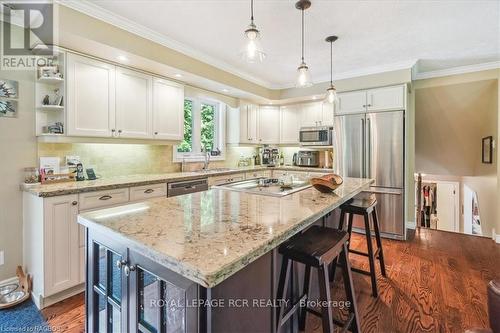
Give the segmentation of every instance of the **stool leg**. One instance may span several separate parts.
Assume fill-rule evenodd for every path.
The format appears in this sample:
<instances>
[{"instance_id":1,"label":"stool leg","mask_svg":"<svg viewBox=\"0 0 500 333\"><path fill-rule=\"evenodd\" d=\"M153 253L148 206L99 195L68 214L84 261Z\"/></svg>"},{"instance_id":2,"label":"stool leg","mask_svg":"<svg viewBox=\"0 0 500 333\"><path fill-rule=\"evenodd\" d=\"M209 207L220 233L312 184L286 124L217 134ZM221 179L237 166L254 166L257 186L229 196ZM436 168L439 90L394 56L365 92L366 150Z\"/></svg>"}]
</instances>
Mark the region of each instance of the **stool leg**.
<instances>
[{"instance_id":1,"label":"stool leg","mask_svg":"<svg viewBox=\"0 0 500 333\"><path fill-rule=\"evenodd\" d=\"M323 264L318 269L318 275L320 294L320 298L322 305L327 305L326 307L322 306L321 310L322 314L322 321L323 333L329 333L333 332L333 320L332 313L330 307L331 300L329 283L328 264Z\"/></svg>"},{"instance_id":2,"label":"stool leg","mask_svg":"<svg viewBox=\"0 0 500 333\"><path fill-rule=\"evenodd\" d=\"M376 207L374 207L372 214L372 216L374 227L377 246L379 250L379 258L378 258L380 266L382 276L387 277L386 272L384 258L382 244L379 230L378 215L377 217Z\"/></svg>"},{"instance_id":3,"label":"stool leg","mask_svg":"<svg viewBox=\"0 0 500 333\"><path fill-rule=\"evenodd\" d=\"M330 275L330 282L333 282L335 278L336 268L338 259L336 257L331 264ZM344 228L345 216L345 212L342 208L340 216L338 229L341 230L345 229Z\"/></svg>"},{"instance_id":4,"label":"stool leg","mask_svg":"<svg viewBox=\"0 0 500 333\"><path fill-rule=\"evenodd\" d=\"M372 241L371 236L371 232L368 213L364 213L363 215L364 217L365 231L368 250L368 255L370 270L370 274L372 287L372 291L373 297L377 297L378 296L376 276L375 265L375 261Z\"/></svg>"},{"instance_id":5,"label":"stool leg","mask_svg":"<svg viewBox=\"0 0 500 333\"><path fill-rule=\"evenodd\" d=\"M303 331L305 330L307 309L307 303L309 299L310 278L311 272L311 266L307 265L306 264L305 272L303 290L303 294L307 295L305 299L306 305L301 308L299 318L299 330Z\"/></svg>"},{"instance_id":6,"label":"stool leg","mask_svg":"<svg viewBox=\"0 0 500 333\"><path fill-rule=\"evenodd\" d=\"M347 231L349 235L348 243L347 247L349 251L349 249L351 244L351 239L353 223L353 214L351 213L349 213L348 225L348 229Z\"/></svg>"},{"instance_id":7,"label":"stool leg","mask_svg":"<svg viewBox=\"0 0 500 333\"><path fill-rule=\"evenodd\" d=\"M356 300L354 292L353 285L351 269L348 257L348 249L345 243L343 246L343 250L340 254L340 258L343 263L343 274L344 288L346 293L347 299L351 305L348 311L353 314L354 318L350 328L352 332L356 333L360 331L360 326L358 313Z\"/></svg>"},{"instance_id":8,"label":"stool leg","mask_svg":"<svg viewBox=\"0 0 500 333\"><path fill-rule=\"evenodd\" d=\"M290 273L290 261L287 257L283 256L281 269L278 287L277 294L277 300L280 305L277 309L276 318L277 324L277 328L276 332L279 333L281 332L282 324L282 319L284 314L286 302L285 304L284 300L285 300L288 288Z\"/></svg>"}]
</instances>

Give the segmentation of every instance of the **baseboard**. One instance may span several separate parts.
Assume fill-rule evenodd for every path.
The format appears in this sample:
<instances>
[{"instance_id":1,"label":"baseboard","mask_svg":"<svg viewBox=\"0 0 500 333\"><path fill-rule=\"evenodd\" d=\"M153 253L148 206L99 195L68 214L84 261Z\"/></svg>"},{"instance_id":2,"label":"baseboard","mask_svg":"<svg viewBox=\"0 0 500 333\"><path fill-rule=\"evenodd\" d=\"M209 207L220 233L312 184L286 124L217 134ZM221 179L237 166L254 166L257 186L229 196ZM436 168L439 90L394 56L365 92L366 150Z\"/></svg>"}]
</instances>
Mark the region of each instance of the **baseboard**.
<instances>
[{"instance_id":1,"label":"baseboard","mask_svg":"<svg viewBox=\"0 0 500 333\"><path fill-rule=\"evenodd\" d=\"M411 229L415 230L416 228L416 223L413 221L407 221L406 223L406 227L407 229Z\"/></svg>"},{"instance_id":2,"label":"baseboard","mask_svg":"<svg viewBox=\"0 0 500 333\"><path fill-rule=\"evenodd\" d=\"M0 286L1 286L14 283L18 283L18 278L16 277L13 277L6 279L2 281L0 281Z\"/></svg>"}]
</instances>

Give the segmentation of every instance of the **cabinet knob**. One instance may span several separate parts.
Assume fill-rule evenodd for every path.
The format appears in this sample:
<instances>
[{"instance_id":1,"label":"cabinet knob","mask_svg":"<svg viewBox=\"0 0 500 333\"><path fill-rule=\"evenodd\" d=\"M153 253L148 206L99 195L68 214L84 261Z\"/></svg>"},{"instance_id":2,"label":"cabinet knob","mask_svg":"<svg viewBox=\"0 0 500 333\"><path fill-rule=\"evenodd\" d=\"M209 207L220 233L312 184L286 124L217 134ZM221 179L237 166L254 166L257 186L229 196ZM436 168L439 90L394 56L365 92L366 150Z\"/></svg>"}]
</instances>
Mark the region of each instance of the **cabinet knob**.
<instances>
[{"instance_id":1,"label":"cabinet knob","mask_svg":"<svg viewBox=\"0 0 500 333\"><path fill-rule=\"evenodd\" d=\"M122 266L126 265L127 262L124 260L117 260L116 263L116 267L120 269L122 268Z\"/></svg>"},{"instance_id":2,"label":"cabinet knob","mask_svg":"<svg viewBox=\"0 0 500 333\"><path fill-rule=\"evenodd\" d=\"M366 105L369 107L370 107L373 105L371 104Z\"/></svg>"},{"instance_id":3,"label":"cabinet knob","mask_svg":"<svg viewBox=\"0 0 500 333\"><path fill-rule=\"evenodd\" d=\"M79 203L77 201L73 201L72 204L74 206L75 206Z\"/></svg>"},{"instance_id":4,"label":"cabinet knob","mask_svg":"<svg viewBox=\"0 0 500 333\"><path fill-rule=\"evenodd\" d=\"M114 129L112 129L111 132L113 132L113 133L117 131Z\"/></svg>"},{"instance_id":5,"label":"cabinet knob","mask_svg":"<svg viewBox=\"0 0 500 333\"><path fill-rule=\"evenodd\" d=\"M158 132L154 132L154 135L158 135Z\"/></svg>"},{"instance_id":6,"label":"cabinet knob","mask_svg":"<svg viewBox=\"0 0 500 333\"><path fill-rule=\"evenodd\" d=\"M124 268L124 272L127 277L131 274L129 273L136 270L136 267L133 265L126 265Z\"/></svg>"},{"instance_id":7,"label":"cabinet knob","mask_svg":"<svg viewBox=\"0 0 500 333\"><path fill-rule=\"evenodd\" d=\"M107 200L112 199L112 196L108 195L103 195L105 196L102 196L98 199L101 200L105 200L103 201Z\"/></svg>"},{"instance_id":8,"label":"cabinet knob","mask_svg":"<svg viewBox=\"0 0 500 333\"><path fill-rule=\"evenodd\" d=\"M118 133L122 133L122 130L120 129L119 128Z\"/></svg>"}]
</instances>

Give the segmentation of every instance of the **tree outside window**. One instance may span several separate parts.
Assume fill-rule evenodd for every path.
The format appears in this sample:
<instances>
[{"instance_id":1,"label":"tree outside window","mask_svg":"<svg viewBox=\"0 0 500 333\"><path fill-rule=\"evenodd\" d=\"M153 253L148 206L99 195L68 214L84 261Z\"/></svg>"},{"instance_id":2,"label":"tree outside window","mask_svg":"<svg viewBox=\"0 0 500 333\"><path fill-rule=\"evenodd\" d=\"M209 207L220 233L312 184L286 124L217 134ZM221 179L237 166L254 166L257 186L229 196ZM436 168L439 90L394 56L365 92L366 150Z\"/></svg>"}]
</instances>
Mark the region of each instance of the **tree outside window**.
<instances>
[{"instance_id":1,"label":"tree outside window","mask_svg":"<svg viewBox=\"0 0 500 333\"><path fill-rule=\"evenodd\" d=\"M193 102L190 100L184 100L184 139L177 149L178 152L190 152L192 151L193 117Z\"/></svg>"}]
</instances>

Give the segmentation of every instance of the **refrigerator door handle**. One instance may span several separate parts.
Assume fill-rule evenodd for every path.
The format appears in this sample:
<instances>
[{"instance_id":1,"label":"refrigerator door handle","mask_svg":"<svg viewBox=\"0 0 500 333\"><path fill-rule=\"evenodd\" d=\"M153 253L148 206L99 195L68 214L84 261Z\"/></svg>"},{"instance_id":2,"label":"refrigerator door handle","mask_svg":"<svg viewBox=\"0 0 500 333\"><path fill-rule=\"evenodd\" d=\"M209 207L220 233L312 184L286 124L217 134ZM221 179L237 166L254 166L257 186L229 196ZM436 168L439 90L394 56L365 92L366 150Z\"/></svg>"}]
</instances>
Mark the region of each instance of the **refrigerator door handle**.
<instances>
[{"instance_id":1,"label":"refrigerator door handle","mask_svg":"<svg viewBox=\"0 0 500 333\"><path fill-rule=\"evenodd\" d=\"M371 120L368 116L366 119L366 135L367 139L366 140L367 144L366 153L366 178L370 178L372 177L371 172L372 147L371 138Z\"/></svg>"},{"instance_id":2,"label":"refrigerator door handle","mask_svg":"<svg viewBox=\"0 0 500 333\"><path fill-rule=\"evenodd\" d=\"M365 162L365 158L366 158L364 153L365 149L365 130L364 132L365 124L365 119L363 118L361 118L361 126L360 137L362 145L362 152L360 162L360 167L361 177L366 177Z\"/></svg>"}]
</instances>

